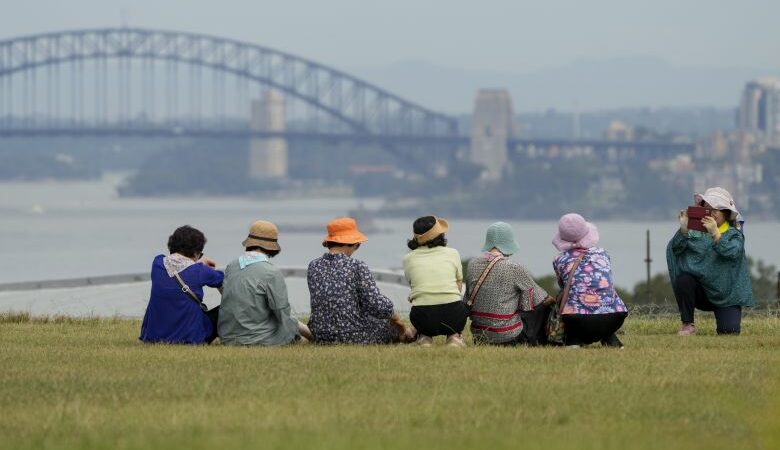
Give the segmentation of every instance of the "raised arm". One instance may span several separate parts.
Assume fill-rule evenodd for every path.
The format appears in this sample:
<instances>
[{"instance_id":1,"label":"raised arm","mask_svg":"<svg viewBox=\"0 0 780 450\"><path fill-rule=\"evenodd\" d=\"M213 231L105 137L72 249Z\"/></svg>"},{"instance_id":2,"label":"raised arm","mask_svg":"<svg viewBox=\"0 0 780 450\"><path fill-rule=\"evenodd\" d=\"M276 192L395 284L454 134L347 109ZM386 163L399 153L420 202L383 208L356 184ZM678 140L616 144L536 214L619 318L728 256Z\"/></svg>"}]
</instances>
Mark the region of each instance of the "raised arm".
<instances>
[{"instance_id":1,"label":"raised arm","mask_svg":"<svg viewBox=\"0 0 780 450\"><path fill-rule=\"evenodd\" d=\"M719 257L730 260L738 260L744 257L744 237L742 233L738 231L728 232L724 235L721 236L719 240L713 242L713 248Z\"/></svg>"},{"instance_id":2,"label":"raised arm","mask_svg":"<svg viewBox=\"0 0 780 450\"><path fill-rule=\"evenodd\" d=\"M688 218L686 210L681 210L678 215L679 229L674 235L670 241L668 246L673 253L677 255L682 254L688 247L688 230L687 226Z\"/></svg>"}]
</instances>

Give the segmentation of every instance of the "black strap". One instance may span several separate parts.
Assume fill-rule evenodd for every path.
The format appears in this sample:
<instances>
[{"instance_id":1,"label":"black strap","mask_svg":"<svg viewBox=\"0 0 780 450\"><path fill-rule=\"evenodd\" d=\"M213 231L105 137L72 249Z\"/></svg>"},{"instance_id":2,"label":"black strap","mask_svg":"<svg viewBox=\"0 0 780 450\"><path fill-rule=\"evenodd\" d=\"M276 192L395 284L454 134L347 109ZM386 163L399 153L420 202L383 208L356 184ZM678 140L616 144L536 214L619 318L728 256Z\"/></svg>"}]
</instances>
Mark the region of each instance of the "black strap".
<instances>
[{"instance_id":1,"label":"black strap","mask_svg":"<svg viewBox=\"0 0 780 450\"><path fill-rule=\"evenodd\" d=\"M250 234L249 233L248 238L264 241L273 242L278 242L278 240L273 238L269 238L257 236Z\"/></svg>"},{"instance_id":2,"label":"black strap","mask_svg":"<svg viewBox=\"0 0 780 450\"><path fill-rule=\"evenodd\" d=\"M207 307L202 301L190 288L184 281L178 273L174 273L174 277L180 286L182 291L195 301L204 312L208 311Z\"/></svg>"}]
</instances>

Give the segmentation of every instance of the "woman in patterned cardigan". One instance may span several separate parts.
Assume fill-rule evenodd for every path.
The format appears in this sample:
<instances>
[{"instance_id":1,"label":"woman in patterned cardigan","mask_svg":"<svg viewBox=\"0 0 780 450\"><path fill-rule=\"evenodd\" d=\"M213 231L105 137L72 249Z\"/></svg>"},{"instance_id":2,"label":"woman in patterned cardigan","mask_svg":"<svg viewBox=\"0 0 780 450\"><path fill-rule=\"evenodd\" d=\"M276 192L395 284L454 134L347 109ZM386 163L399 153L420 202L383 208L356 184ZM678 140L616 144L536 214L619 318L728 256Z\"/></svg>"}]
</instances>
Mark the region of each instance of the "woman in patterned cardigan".
<instances>
[{"instance_id":1,"label":"woman in patterned cardigan","mask_svg":"<svg viewBox=\"0 0 780 450\"><path fill-rule=\"evenodd\" d=\"M362 243L367 241L366 236L358 230L355 220L351 218L340 218L332 221L327 225L328 235L322 243L329 251L309 264L307 278L311 301L311 316L308 324L316 343L377 344L414 341L416 332L414 328L406 326L394 312L392 301L380 292L368 267L365 263L352 257Z\"/></svg>"}]
</instances>

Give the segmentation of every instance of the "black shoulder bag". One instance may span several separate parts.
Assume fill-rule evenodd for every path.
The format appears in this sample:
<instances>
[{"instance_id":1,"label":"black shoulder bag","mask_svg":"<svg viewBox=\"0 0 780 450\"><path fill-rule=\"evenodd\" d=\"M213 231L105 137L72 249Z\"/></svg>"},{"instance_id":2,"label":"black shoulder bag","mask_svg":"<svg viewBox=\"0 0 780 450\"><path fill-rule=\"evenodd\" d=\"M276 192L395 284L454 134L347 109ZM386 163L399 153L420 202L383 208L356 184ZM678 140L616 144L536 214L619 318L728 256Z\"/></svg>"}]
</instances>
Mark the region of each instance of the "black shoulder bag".
<instances>
[{"instance_id":1,"label":"black shoulder bag","mask_svg":"<svg viewBox=\"0 0 780 450\"><path fill-rule=\"evenodd\" d=\"M190 288L184 281L177 272L174 277L181 288L182 292L186 294L198 304L200 308L204 313L208 312L208 308L202 301Z\"/></svg>"}]
</instances>

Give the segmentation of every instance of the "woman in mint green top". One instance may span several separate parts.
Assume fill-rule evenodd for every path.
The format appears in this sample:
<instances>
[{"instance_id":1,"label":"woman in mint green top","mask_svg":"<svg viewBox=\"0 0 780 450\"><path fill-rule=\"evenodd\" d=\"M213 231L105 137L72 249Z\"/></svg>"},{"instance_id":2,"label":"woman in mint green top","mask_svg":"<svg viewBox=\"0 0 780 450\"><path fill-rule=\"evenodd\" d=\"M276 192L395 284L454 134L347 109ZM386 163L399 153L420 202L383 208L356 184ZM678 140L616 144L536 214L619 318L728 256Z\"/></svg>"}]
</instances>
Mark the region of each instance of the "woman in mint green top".
<instances>
[{"instance_id":1,"label":"woman in mint green top","mask_svg":"<svg viewBox=\"0 0 780 450\"><path fill-rule=\"evenodd\" d=\"M740 334L741 308L755 305L744 246L744 235L739 226L739 213L730 194L723 188L712 188L695 196L695 204L713 209L712 215L704 218L702 222L707 231L689 230L687 213L683 210L679 214L680 227L667 246L667 261L669 273L680 312L682 325L678 335L687 336L695 334L694 309L715 312L718 334Z\"/></svg>"},{"instance_id":2,"label":"woman in mint green top","mask_svg":"<svg viewBox=\"0 0 780 450\"><path fill-rule=\"evenodd\" d=\"M410 320L417 331L417 344L423 346L431 346L433 336L447 335L447 345L459 347L466 346L461 334L470 313L461 299L461 293L463 281L463 272L461 259L457 250L447 247L445 233L448 229L448 221L431 216L424 216L416 220L413 225L414 237L406 243L411 251L404 258L403 265L405 275L411 287L410 301L413 305L410 312Z\"/></svg>"}]
</instances>

